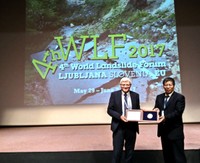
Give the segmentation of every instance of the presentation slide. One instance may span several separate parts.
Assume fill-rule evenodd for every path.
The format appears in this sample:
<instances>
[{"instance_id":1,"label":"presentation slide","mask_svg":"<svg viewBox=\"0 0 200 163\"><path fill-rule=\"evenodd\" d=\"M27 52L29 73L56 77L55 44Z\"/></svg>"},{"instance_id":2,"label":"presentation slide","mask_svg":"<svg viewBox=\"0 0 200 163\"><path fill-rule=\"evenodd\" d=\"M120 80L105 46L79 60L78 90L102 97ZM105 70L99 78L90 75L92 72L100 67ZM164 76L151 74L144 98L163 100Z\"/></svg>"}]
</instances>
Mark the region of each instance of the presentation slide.
<instances>
[{"instance_id":1,"label":"presentation slide","mask_svg":"<svg viewBox=\"0 0 200 163\"><path fill-rule=\"evenodd\" d=\"M104 104L108 103L110 93L120 89L119 82L122 77L129 77L132 81L132 90L140 94L140 100L142 104L154 103L157 94L163 92L162 81L166 76L170 76L174 78L176 82L176 91L181 92L181 80L177 36L174 1L172 0L158 1L136 0L109 0L105 1L93 0L62 0L58 1L54 0L48 1L35 0L26 2L26 62L25 69L24 104L28 106L90 104Z\"/></svg>"}]
</instances>

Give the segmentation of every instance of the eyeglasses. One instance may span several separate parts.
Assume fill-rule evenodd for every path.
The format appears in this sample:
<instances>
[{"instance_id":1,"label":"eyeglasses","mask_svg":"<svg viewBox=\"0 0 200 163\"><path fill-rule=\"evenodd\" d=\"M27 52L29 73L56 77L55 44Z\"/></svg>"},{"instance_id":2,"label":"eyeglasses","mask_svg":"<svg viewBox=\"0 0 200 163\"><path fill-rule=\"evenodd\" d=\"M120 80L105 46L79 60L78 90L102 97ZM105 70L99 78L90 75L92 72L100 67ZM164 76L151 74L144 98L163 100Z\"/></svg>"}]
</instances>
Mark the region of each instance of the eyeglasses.
<instances>
[{"instance_id":1,"label":"eyeglasses","mask_svg":"<svg viewBox=\"0 0 200 163\"><path fill-rule=\"evenodd\" d=\"M126 87L124 86L129 87L132 85L130 84L119 84L123 87Z\"/></svg>"}]
</instances>

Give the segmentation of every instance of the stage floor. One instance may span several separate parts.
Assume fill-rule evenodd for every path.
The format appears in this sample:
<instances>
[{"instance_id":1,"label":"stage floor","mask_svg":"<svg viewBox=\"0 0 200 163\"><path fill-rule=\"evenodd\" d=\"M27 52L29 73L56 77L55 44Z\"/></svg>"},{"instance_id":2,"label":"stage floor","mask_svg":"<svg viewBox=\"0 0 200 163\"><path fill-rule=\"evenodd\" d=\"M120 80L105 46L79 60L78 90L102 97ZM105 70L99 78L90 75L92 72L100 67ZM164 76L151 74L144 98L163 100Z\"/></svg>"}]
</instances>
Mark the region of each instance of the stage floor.
<instances>
[{"instance_id":1,"label":"stage floor","mask_svg":"<svg viewBox=\"0 0 200 163\"><path fill-rule=\"evenodd\" d=\"M110 129L110 125L79 125L75 126L47 126L25 127L0 127L0 152L40 152L63 151L105 151L112 150L112 133ZM136 146L136 150L160 150L161 148L160 139L156 136L157 130L157 124L140 124L140 133L137 137ZM185 136L185 149L200 149L200 137L199 139L200 131L200 124L185 124L184 128Z\"/></svg>"}]
</instances>

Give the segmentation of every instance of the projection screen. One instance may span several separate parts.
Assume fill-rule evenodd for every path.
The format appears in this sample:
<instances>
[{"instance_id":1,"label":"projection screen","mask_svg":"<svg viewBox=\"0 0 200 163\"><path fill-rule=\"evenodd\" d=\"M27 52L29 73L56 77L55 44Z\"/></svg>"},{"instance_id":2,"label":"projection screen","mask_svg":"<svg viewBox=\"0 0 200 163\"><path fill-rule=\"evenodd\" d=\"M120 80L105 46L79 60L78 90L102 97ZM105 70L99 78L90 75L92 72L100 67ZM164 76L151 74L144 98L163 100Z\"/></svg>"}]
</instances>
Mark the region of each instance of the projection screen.
<instances>
[{"instance_id":1,"label":"projection screen","mask_svg":"<svg viewBox=\"0 0 200 163\"><path fill-rule=\"evenodd\" d=\"M34 52L27 54L27 62L25 70L25 105L52 105L85 104L106 104L109 98L111 92L119 89L119 80L125 76L131 78L133 82L132 90L138 92L141 96L140 103L150 104L155 101L155 96L163 91L162 85L162 81L167 75L175 78L177 91L181 93L181 79L179 61L179 56L177 42L177 37L174 4L172 0L160 1L152 1L151 4L146 1L132 1L117 0L106 2L113 4L108 7L102 0L96 7L92 2L80 1L68 1L65 4L63 0L63 5L67 5L67 11L65 20L65 24L56 30L54 35L49 38L46 46L40 50L36 45L28 44L26 48ZM37 30L31 25L37 22L32 22L33 16L27 15L27 20L30 24L27 23L27 30L31 28ZM27 11L31 15L32 5L27 5ZM43 40L36 40L41 45ZM54 23L53 20L49 20L49 24ZM40 22L40 24L45 24L46 20L44 19L45 22ZM41 31L47 26L43 25ZM28 37L32 35L30 31ZM39 1L37 3L44 3Z\"/></svg>"}]
</instances>

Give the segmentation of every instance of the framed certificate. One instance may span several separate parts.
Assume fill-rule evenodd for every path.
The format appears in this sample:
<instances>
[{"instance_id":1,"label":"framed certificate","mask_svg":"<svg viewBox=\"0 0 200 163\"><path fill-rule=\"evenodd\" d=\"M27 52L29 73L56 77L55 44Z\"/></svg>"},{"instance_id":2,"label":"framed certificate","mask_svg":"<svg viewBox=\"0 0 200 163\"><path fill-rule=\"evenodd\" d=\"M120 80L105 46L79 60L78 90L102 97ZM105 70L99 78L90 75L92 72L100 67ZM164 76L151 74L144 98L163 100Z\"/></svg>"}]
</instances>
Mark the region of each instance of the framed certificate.
<instances>
[{"instance_id":1,"label":"framed certificate","mask_svg":"<svg viewBox=\"0 0 200 163\"><path fill-rule=\"evenodd\" d=\"M157 122L159 119L158 112L153 110L150 111L146 111L138 109L133 109L131 110L127 110L126 113L126 117L128 121L142 121Z\"/></svg>"},{"instance_id":2,"label":"framed certificate","mask_svg":"<svg viewBox=\"0 0 200 163\"><path fill-rule=\"evenodd\" d=\"M132 110L127 110L126 113L126 117L128 121L141 121L142 117L142 110L138 109L130 109Z\"/></svg>"}]
</instances>

